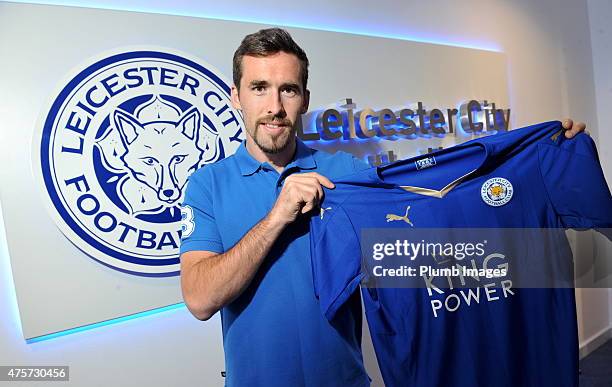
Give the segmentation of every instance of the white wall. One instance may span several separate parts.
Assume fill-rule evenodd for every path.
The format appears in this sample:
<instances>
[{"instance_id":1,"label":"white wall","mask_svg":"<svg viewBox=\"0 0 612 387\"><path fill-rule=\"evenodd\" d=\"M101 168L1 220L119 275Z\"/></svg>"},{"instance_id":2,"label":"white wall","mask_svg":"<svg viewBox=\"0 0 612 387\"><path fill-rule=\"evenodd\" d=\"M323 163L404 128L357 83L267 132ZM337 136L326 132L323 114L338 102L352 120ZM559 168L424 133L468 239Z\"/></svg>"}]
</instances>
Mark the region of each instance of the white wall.
<instances>
[{"instance_id":1,"label":"white wall","mask_svg":"<svg viewBox=\"0 0 612 387\"><path fill-rule=\"evenodd\" d=\"M598 148L602 166L608 182L612 182L612 68L612 27L609 22L612 15L612 2L605 0L587 0L593 63L593 74L597 113L597 120L592 126L597 128ZM600 323L588 326L588 319L584 318L580 333L584 343L593 343L593 349L606 338L612 338L612 285L612 281L609 277L607 289L595 289L583 290L581 301L584 316L589 316L590 314L601 315L601 319L593 319ZM607 261L612 255L612 247L609 242L603 241L597 238L593 246ZM599 308L609 311L608 322L606 326L602 313L598 312Z\"/></svg>"},{"instance_id":2,"label":"white wall","mask_svg":"<svg viewBox=\"0 0 612 387\"><path fill-rule=\"evenodd\" d=\"M303 26L314 24L332 29L354 29L469 45L497 47L507 55L512 127L569 116L587 121L592 134L598 141L607 175L611 180L612 160L606 148L612 147L612 134L605 124L610 122L612 91L610 84L611 53L610 4L604 0L541 0L536 2L527 0L437 1L432 2L385 0L371 2L360 0L289 2L235 0L231 2L167 2L155 2L146 6L159 12L199 14ZM20 333L13 290L9 284L8 261L3 242L0 265L2 273L0 289L0 364L70 364L72 372L72 386L138 385L165 386L221 385L219 374L203 373L201 369L222 369L222 359L212 356L203 347L220 349L219 335L209 335L210 329L201 329L201 323L190 317L185 309L30 345L24 344ZM582 344L609 328L612 317L611 294L605 291L578 291L580 334ZM145 0L131 3L138 9L144 9ZM220 325L217 318L204 324ZM96 4L121 2L100 0ZM45 61L34 56L33 60Z\"/></svg>"},{"instance_id":3,"label":"white wall","mask_svg":"<svg viewBox=\"0 0 612 387\"><path fill-rule=\"evenodd\" d=\"M606 178L610 183L612 179L612 89L612 26L609 21L612 16L612 3L608 0L588 0L588 10L594 74L594 88L598 118L597 122L592 123L598 127L599 153Z\"/></svg>"}]
</instances>

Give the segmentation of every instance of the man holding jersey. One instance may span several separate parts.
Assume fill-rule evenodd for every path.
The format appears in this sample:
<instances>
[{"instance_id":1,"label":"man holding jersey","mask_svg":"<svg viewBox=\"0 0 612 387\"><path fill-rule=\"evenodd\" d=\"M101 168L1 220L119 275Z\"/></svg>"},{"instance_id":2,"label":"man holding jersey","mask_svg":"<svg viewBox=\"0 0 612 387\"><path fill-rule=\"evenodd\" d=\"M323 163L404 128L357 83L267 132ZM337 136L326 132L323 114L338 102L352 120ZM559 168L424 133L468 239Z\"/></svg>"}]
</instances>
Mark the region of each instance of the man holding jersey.
<instances>
[{"instance_id":1,"label":"man holding jersey","mask_svg":"<svg viewBox=\"0 0 612 387\"><path fill-rule=\"evenodd\" d=\"M345 153L329 154L308 148L296 136L296 123L307 110L309 102L307 56L286 31L279 29L268 29L246 36L234 55L232 98L233 106L242 112L246 128L246 140L234 155L196 171L190 178L184 203L194 214L194 231L184 237L181 246L181 283L186 306L199 320L207 320L221 309L222 316L227 386L368 386L370 382L364 366L361 351L361 310L358 292L331 324L321 314L315 296L310 265L308 217L317 212L323 195L323 187L334 189L333 179L368 167L365 163ZM566 136L571 137L584 129L584 124L566 120Z\"/></svg>"}]
</instances>

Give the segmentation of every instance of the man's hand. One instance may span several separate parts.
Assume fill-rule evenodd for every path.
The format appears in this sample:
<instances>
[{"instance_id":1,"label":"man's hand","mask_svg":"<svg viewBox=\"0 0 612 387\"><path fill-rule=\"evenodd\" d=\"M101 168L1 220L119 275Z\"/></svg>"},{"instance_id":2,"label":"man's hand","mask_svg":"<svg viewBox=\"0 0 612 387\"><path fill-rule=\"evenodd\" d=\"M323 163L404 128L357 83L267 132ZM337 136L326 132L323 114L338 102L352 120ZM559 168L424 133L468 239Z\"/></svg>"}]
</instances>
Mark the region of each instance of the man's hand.
<instances>
[{"instance_id":1,"label":"man's hand","mask_svg":"<svg viewBox=\"0 0 612 387\"><path fill-rule=\"evenodd\" d=\"M191 251L181 254L181 286L185 303L192 314L201 320L207 320L224 306L230 303L246 289L272 247L286 226L296 220L300 214L304 214L318 206L323 197L323 187L331 189L335 187L329 179L317 173L292 174L285 179L283 188L273 208L268 215L247 232L238 243L226 252L219 254L208 251Z\"/></svg>"},{"instance_id":2,"label":"man's hand","mask_svg":"<svg viewBox=\"0 0 612 387\"><path fill-rule=\"evenodd\" d=\"M336 186L326 177L314 172L309 173L298 173L290 175L284 180L284 185L278 198L268 217L272 221L277 224L286 225L295 221L300 214L304 214L317 207L323 198L323 186L331 190Z\"/></svg>"},{"instance_id":3,"label":"man's hand","mask_svg":"<svg viewBox=\"0 0 612 387\"><path fill-rule=\"evenodd\" d=\"M565 130L565 134L566 138L570 139L572 138L581 132L585 131L586 127L585 123L581 122L574 123L573 119L569 119L564 120L562 124L562 125Z\"/></svg>"}]
</instances>

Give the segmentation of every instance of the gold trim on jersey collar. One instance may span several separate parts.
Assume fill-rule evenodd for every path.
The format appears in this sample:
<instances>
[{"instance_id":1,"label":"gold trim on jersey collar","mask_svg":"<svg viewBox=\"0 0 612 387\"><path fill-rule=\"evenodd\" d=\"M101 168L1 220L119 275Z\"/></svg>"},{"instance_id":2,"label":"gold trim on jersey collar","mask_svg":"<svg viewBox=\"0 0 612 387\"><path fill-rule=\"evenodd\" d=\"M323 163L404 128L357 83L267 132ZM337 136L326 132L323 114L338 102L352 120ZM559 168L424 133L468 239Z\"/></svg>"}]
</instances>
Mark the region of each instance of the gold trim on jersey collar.
<instances>
[{"instance_id":1,"label":"gold trim on jersey collar","mask_svg":"<svg viewBox=\"0 0 612 387\"><path fill-rule=\"evenodd\" d=\"M442 198L477 170L477 168L458 178L450 183L441 190L436 190L422 187L410 186L397 186L409 192L421 195L439 198Z\"/></svg>"}]
</instances>

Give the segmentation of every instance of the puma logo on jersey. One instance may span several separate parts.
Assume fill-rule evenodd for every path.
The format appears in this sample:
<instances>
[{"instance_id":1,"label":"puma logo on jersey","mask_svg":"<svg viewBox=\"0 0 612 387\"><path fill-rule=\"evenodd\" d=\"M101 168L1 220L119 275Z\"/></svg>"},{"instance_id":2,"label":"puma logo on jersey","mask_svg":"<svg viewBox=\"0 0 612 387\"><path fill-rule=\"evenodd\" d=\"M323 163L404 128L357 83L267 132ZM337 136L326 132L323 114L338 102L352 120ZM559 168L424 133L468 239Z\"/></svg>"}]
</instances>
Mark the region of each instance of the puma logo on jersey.
<instances>
[{"instance_id":1,"label":"puma logo on jersey","mask_svg":"<svg viewBox=\"0 0 612 387\"><path fill-rule=\"evenodd\" d=\"M405 215L403 216L392 214L387 214L386 217L387 222L396 221L403 221L410 225L410 226L414 227L413 223L412 223L408 217L408 213L411 207L407 206Z\"/></svg>"},{"instance_id":2,"label":"puma logo on jersey","mask_svg":"<svg viewBox=\"0 0 612 387\"><path fill-rule=\"evenodd\" d=\"M333 208L329 207L325 208L321 207L320 210L320 219L322 220L324 216L324 213L327 211L331 210Z\"/></svg>"}]
</instances>

